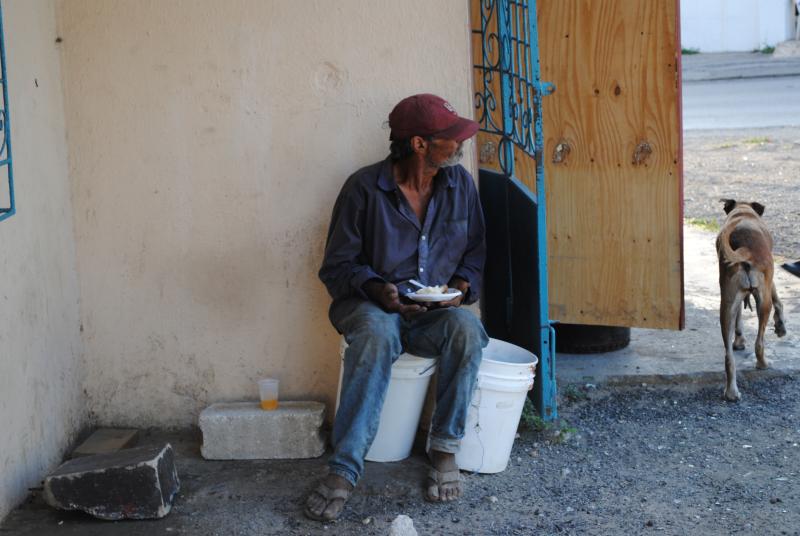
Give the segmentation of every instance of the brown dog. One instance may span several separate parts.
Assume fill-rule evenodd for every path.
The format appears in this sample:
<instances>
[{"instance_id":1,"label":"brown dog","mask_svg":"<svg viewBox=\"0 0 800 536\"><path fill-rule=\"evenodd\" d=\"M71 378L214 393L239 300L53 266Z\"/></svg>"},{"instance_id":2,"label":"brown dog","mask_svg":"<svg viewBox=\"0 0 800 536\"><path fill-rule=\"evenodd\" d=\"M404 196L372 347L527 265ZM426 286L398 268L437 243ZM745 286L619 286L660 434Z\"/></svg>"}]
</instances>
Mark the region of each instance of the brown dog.
<instances>
[{"instance_id":1,"label":"brown dog","mask_svg":"<svg viewBox=\"0 0 800 536\"><path fill-rule=\"evenodd\" d=\"M774 268L772 253L773 240L771 235L761 219L765 207L758 203L740 202L730 199L722 199L727 218L718 236L716 244L719 261L719 280L721 293L720 320L722 336L725 347L726 386L723 397L730 401L738 401L740 397L736 381L736 369L732 351L745 349L745 340L742 334L742 304L750 306L749 297L754 297L759 323L755 346L757 369L765 369L770 365L764 354L764 334L770 313L774 307L774 318L775 332L779 338L786 334L782 304L779 300L773 280Z\"/></svg>"}]
</instances>

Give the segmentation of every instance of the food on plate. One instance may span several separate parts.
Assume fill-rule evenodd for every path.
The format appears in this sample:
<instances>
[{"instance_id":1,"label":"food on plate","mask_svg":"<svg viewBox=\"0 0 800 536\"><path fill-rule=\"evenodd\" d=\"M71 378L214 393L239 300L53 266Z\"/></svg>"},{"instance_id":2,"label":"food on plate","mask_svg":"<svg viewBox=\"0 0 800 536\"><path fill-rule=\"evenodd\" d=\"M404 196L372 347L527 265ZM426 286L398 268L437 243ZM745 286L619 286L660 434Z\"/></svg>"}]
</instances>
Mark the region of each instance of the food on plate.
<instances>
[{"instance_id":1,"label":"food on plate","mask_svg":"<svg viewBox=\"0 0 800 536\"><path fill-rule=\"evenodd\" d=\"M421 295L444 294L446 293L448 289L447 285L442 285L438 286L428 286L420 289L416 291L416 294Z\"/></svg>"}]
</instances>

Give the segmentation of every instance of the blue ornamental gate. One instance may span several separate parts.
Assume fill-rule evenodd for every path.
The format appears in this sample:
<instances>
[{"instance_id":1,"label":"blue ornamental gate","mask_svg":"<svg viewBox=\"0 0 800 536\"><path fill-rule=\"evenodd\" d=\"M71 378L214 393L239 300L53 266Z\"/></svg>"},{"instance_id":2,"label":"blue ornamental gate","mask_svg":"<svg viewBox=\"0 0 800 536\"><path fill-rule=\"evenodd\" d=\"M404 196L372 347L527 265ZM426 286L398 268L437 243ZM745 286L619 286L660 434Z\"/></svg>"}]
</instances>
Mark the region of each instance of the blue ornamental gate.
<instances>
[{"instance_id":1,"label":"blue ornamental gate","mask_svg":"<svg viewBox=\"0 0 800 536\"><path fill-rule=\"evenodd\" d=\"M524 347L537 355L539 360L532 399L543 419L547 421L557 419L555 365L555 334L548 317L547 247L541 98L554 90L553 85L540 82L539 57L535 0L472 0L472 23L476 118L481 126L477 140L480 164L479 179L481 199L487 222L487 258L485 290L482 302L484 324L489 335Z\"/></svg>"},{"instance_id":2,"label":"blue ornamental gate","mask_svg":"<svg viewBox=\"0 0 800 536\"><path fill-rule=\"evenodd\" d=\"M5 48L2 18L2 6L0 3L0 71L2 78L0 82L2 86L2 108L0 108L0 221L5 219L15 214L15 207L13 177L13 170L11 154L10 130L8 104L9 103L7 81ZM7 183L7 190L1 186Z\"/></svg>"}]
</instances>

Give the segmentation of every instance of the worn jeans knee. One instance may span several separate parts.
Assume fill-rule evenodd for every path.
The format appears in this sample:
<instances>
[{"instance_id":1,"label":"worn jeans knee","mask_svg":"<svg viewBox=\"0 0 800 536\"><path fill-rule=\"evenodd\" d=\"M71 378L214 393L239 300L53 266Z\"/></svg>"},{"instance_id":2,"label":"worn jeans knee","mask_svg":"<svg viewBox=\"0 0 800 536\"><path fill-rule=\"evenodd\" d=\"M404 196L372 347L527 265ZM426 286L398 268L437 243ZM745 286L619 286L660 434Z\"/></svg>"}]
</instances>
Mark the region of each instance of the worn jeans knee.
<instances>
[{"instance_id":1,"label":"worn jeans knee","mask_svg":"<svg viewBox=\"0 0 800 536\"><path fill-rule=\"evenodd\" d=\"M462 308L450 308L431 311L424 320L414 327L421 329L422 335L408 337L414 342L415 348L406 349L414 354L416 349L430 353L435 351L439 357L436 393L436 408L432 419L431 448L444 452L457 452L464 433L467 410L473 393L482 356L482 350L488 343L489 339L479 319L469 310Z\"/></svg>"}]
</instances>

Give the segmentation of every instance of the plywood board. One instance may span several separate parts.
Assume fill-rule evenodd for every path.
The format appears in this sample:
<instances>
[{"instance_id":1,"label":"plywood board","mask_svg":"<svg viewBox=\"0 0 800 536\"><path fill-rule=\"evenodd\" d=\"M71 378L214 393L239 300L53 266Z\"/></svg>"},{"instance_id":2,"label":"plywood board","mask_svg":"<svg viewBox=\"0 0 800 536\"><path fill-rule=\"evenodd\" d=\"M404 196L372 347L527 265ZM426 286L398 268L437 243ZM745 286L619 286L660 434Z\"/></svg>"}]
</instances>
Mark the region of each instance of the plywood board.
<instances>
[{"instance_id":1,"label":"plywood board","mask_svg":"<svg viewBox=\"0 0 800 536\"><path fill-rule=\"evenodd\" d=\"M539 0L538 21L542 80L555 83L556 93L543 101L551 318L570 323L679 329L683 324L682 253L682 192L678 14L677 0Z\"/></svg>"}]
</instances>

